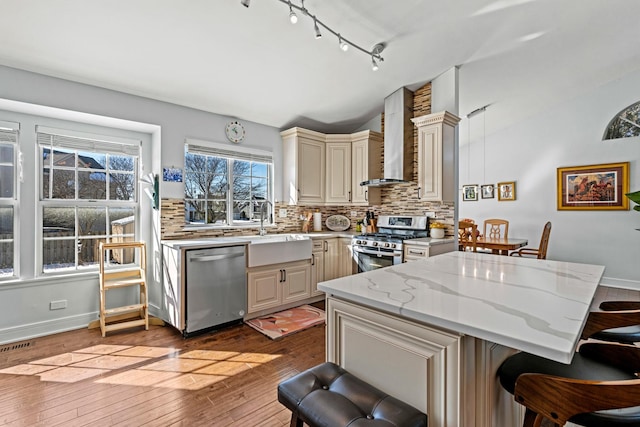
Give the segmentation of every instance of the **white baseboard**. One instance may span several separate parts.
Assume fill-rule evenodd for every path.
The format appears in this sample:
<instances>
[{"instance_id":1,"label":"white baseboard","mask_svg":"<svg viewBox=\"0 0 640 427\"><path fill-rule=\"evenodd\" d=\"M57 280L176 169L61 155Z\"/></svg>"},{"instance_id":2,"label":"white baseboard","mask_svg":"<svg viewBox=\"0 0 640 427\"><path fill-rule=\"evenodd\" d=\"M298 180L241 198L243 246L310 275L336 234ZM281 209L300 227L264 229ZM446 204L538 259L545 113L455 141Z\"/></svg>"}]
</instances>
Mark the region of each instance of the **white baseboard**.
<instances>
[{"instance_id":1,"label":"white baseboard","mask_svg":"<svg viewBox=\"0 0 640 427\"><path fill-rule=\"evenodd\" d=\"M600 284L607 287L635 290L640 291L640 281L636 280L618 279L617 278L603 277Z\"/></svg>"},{"instance_id":2,"label":"white baseboard","mask_svg":"<svg viewBox=\"0 0 640 427\"><path fill-rule=\"evenodd\" d=\"M21 325L0 330L0 344L10 343L58 333L87 327L90 322L98 318L98 312L89 313L46 321L29 324Z\"/></svg>"}]
</instances>

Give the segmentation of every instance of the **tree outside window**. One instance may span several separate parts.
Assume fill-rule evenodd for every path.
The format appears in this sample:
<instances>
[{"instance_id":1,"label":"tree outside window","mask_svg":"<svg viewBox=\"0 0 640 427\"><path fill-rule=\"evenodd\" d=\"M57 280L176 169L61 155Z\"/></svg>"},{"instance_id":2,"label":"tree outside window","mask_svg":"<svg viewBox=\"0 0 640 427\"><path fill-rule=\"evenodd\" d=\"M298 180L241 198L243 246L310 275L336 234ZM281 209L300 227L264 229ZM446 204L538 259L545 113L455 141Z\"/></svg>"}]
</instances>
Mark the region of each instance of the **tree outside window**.
<instances>
[{"instance_id":1,"label":"tree outside window","mask_svg":"<svg viewBox=\"0 0 640 427\"><path fill-rule=\"evenodd\" d=\"M186 222L195 224L230 225L240 225L259 221L261 205L270 199L271 163L224 157L194 152L185 152L185 216ZM271 214L267 212L270 218Z\"/></svg>"}]
</instances>

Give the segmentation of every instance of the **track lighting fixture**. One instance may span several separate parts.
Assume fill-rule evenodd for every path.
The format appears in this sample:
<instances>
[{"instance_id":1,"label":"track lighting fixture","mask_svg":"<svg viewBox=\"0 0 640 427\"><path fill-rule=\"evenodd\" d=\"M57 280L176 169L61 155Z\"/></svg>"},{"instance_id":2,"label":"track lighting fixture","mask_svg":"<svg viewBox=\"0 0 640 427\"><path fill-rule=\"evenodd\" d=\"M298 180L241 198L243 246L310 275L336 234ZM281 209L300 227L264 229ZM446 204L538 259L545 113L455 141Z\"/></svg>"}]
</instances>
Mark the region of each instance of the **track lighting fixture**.
<instances>
[{"instance_id":1,"label":"track lighting fixture","mask_svg":"<svg viewBox=\"0 0 640 427\"><path fill-rule=\"evenodd\" d=\"M381 54L386 45L383 43L376 44L373 49L369 51L350 41L345 38L339 33L330 28L307 9L304 4L304 0L300 0L300 6L293 3L289 0L277 0L289 6L290 11L289 16L290 22L293 24L297 23L298 17L295 10L301 11L303 15L310 17L313 21L313 26L316 40L322 38L320 27L337 37L340 49L346 52L352 47L364 53L370 57L373 71L377 71L379 68L379 64L384 61ZM248 8L251 0L241 0L241 4Z\"/></svg>"},{"instance_id":2,"label":"track lighting fixture","mask_svg":"<svg viewBox=\"0 0 640 427\"><path fill-rule=\"evenodd\" d=\"M289 17L290 21L292 24L296 24L298 20L298 18L296 14L293 10L292 7L292 5L289 1L289 6L290 12Z\"/></svg>"},{"instance_id":3,"label":"track lighting fixture","mask_svg":"<svg viewBox=\"0 0 640 427\"><path fill-rule=\"evenodd\" d=\"M377 58L381 59L380 54L384 49L387 46L383 43L378 43L373 47L372 52L371 58L372 62L372 70L376 72L379 68L378 62L377 64L376 59Z\"/></svg>"}]
</instances>

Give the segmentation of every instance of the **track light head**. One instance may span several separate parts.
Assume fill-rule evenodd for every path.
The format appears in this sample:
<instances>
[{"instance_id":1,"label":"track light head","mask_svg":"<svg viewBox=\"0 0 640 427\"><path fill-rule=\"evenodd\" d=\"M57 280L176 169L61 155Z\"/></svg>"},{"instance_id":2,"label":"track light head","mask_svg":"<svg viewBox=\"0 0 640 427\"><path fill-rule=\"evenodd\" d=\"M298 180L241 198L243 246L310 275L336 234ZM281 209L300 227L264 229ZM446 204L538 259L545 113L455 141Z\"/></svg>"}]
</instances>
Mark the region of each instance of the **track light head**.
<instances>
[{"instance_id":1,"label":"track light head","mask_svg":"<svg viewBox=\"0 0 640 427\"><path fill-rule=\"evenodd\" d=\"M315 38L318 39L322 38L322 35L319 28L317 24L317 20L314 17L314 22Z\"/></svg>"},{"instance_id":2,"label":"track light head","mask_svg":"<svg viewBox=\"0 0 640 427\"><path fill-rule=\"evenodd\" d=\"M372 57L372 69L373 71L377 71L379 68L378 64L373 56Z\"/></svg>"},{"instance_id":3,"label":"track light head","mask_svg":"<svg viewBox=\"0 0 640 427\"><path fill-rule=\"evenodd\" d=\"M342 38L339 33L338 38L339 36L339 46L341 50L345 52L348 51L349 47L349 46Z\"/></svg>"},{"instance_id":4,"label":"track light head","mask_svg":"<svg viewBox=\"0 0 640 427\"><path fill-rule=\"evenodd\" d=\"M241 4L246 7L248 8L250 5L250 0L241 0Z\"/></svg>"},{"instance_id":5,"label":"track light head","mask_svg":"<svg viewBox=\"0 0 640 427\"><path fill-rule=\"evenodd\" d=\"M290 21L292 24L296 24L298 20L298 18L296 14L293 10L290 1L289 4L290 12L289 17Z\"/></svg>"}]
</instances>

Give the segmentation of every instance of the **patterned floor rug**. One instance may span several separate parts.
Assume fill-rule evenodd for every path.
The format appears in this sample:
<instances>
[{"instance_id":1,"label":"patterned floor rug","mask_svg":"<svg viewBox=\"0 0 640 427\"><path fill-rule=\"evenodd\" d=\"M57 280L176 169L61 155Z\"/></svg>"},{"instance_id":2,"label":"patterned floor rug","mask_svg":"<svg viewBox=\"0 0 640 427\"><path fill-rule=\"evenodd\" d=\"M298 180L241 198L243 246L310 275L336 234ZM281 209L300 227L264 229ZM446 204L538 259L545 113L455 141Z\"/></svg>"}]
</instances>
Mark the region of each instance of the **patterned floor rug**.
<instances>
[{"instance_id":1,"label":"patterned floor rug","mask_svg":"<svg viewBox=\"0 0 640 427\"><path fill-rule=\"evenodd\" d=\"M270 338L275 340L325 322L325 312L321 309L308 305L301 306L246 321L247 325Z\"/></svg>"}]
</instances>

